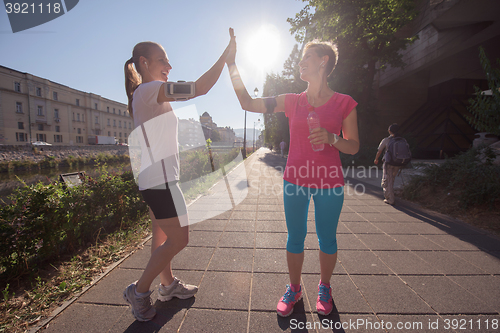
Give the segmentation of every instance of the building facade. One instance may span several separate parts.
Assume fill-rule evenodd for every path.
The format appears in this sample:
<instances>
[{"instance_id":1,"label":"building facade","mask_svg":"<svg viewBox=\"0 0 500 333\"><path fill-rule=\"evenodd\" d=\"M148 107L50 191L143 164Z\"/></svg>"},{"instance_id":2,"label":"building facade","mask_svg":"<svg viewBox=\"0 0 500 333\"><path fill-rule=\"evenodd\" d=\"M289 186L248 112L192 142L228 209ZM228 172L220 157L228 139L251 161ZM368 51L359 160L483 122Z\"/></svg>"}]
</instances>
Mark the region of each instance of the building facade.
<instances>
[{"instance_id":1,"label":"building facade","mask_svg":"<svg viewBox=\"0 0 500 333\"><path fill-rule=\"evenodd\" d=\"M418 36L418 40L401 52L406 66L402 68L389 68L379 72L375 80L376 103L377 115L372 127L373 144L378 143L387 133L388 126L396 122L402 125L402 130L411 137L423 157L440 157L468 149L471 145L476 131L466 121L468 100L474 97L474 86L487 90L486 76L479 62L479 46L484 48L493 66L498 66L495 59L500 58L500 2L495 0L415 0L419 14L414 21L397 33L403 37Z\"/></svg>"},{"instance_id":2,"label":"building facade","mask_svg":"<svg viewBox=\"0 0 500 333\"><path fill-rule=\"evenodd\" d=\"M204 112L200 117L200 121L205 137L208 138L212 136L212 131L217 131L219 135L220 142L227 142L232 144L236 141L236 137L235 133L233 129L229 127L218 127L208 112Z\"/></svg>"},{"instance_id":3,"label":"building facade","mask_svg":"<svg viewBox=\"0 0 500 333\"><path fill-rule=\"evenodd\" d=\"M233 129L229 127L221 127L217 128L218 131L222 142L228 142L232 143L235 142L236 138L235 134Z\"/></svg>"},{"instance_id":4,"label":"building facade","mask_svg":"<svg viewBox=\"0 0 500 333\"><path fill-rule=\"evenodd\" d=\"M114 136L119 143L127 143L128 136L133 129L133 121L128 112L126 104L107 99L99 95L83 92L46 79L5 67L0 65L0 144L13 145L21 145L37 141L43 141L55 145L85 145L89 143L88 136Z\"/></svg>"},{"instance_id":5,"label":"building facade","mask_svg":"<svg viewBox=\"0 0 500 333\"><path fill-rule=\"evenodd\" d=\"M204 134L201 123L193 119L179 119L178 128L178 137L179 145L184 148L188 149L194 147L203 147L206 143Z\"/></svg>"}]
</instances>

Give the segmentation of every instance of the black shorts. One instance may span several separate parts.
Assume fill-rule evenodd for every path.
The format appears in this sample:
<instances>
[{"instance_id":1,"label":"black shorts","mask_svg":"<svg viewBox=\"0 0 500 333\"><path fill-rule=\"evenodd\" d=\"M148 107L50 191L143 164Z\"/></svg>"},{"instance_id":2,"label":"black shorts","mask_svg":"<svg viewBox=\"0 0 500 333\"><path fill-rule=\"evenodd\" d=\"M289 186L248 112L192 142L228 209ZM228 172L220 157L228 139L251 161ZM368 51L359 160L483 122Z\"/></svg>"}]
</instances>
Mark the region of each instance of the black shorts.
<instances>
[{"instance_id":1,"label":"black shorts","mask_svg":"<svg viewBox=\"0 0 500 333\"><path fill-rule=\"evenodd\" d=\"M187 214L187 210L185 200L181 190L177 182L171 182L153 188L141 191L141 193L145 201L151 209L156 219L164 219L182 216Z\"/></svg>"}]
</instances>

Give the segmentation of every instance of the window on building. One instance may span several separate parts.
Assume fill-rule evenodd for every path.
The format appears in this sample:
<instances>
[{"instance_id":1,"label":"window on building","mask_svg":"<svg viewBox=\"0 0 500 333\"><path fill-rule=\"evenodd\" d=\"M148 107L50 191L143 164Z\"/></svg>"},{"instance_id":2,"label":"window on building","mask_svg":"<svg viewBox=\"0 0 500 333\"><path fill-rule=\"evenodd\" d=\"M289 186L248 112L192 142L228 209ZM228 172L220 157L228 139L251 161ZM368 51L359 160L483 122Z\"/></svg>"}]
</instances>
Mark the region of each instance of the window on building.
<instances>
[{"instance_id":1,"label":"window on building","mask_svg":"<svg viewBox=\"0 0 500 333\"><path fill-rule=\"evenodd\" d=\"M113 120L113 127L116 127L116 120Z\"/></svg>"},{"instance_id":2,"label":"window on building","mask_svg":"<svg viewBox=\"0 0 500 333\"><path fill-rule=\"evenodd\" d=\"M59 110L58 109L54 109L54 117L55 119L59 119Z\"/></svg>"},{"instance_id":3,"label":"window on building","mask_svg":"<svg viewBox=\"0 0 500 333\"><path fill-rule=\"evenodd\" d=\"M81 136L76 136L76 143L83 143L83 137Z\"/></svg>"},{"instance_id":4,"label":"window on building","mask_svg":"<svg viewBox=\"0 0 500 333\"><path fill-rule=\"evenodd\" d=\"M110 123L110 119L107 119L107 125L110 126L111 126Z\"/></svg>"},{"instance_id":5,"label":"window on building","mask_svg":"<svg viewBox=\"0 0 500 333\"><path fill-rule=\"evenodd\" d=\"M77 121L80 122L80 115L81 114L77 113Z\"/></svg>"},{"instance_id":6,"label":"window on building","mask_svg":"<svg viewBox=\"0 0 500 333\"><path fill-rule=\"evenodd\" d=\"M16 141L19 142L24 142L28 141L27 134L25 133L16 133Z\"/></svg>"},{"instance_id":7,"label":"window on building","mask_svg":"<svg viewBox=\"0 0 500 333\"><path fill-rule=\"evenodd\" d=\"M111 136L111 132L109 130L108 132L108 136Z\"/></svg>"},{"instance_id":8,"label":"window on building","mask_svg":"<svg viewBox=\"0 0 500 333\"><path fill-rule=\"evenodd\" d=\"M43 112L43 106L39 106L41 105L37 106L37 112L38 116L42 116L44 115Z\"/></svg>"},{"instance_id":9,"label":"window on building","mask_svg":"<svg viewBox=\"0 0 500 333\"><path fill-rule=\"evenodd\" d=\"M24 123L22 122L18 122L18 129L24 129Z\"/></svg>"},{"instance_id":10,"label":"window on building","mask_svg":"<svg viewBox=\"0 0 500 333\"><path fill-rule=\"evenodd\" d=\"M57 101L58 99L58 93L57 92L53 92L53 100Z\"/></svg>"},{"instance_id":11,"label":"window on building","mask_svg":"<svg viewBox=\"0 0 500 333\"><path fill-rule=\"evenodd\" d=\"M37 126L39 131L43 131L44 129L44 125L42 124L38 124L38 126Z\"/></svg>"},{"instance_id":12,"label":"window on building","mask_svg":"<svg viewBox=\"0 0 500 333\"><path fill-rule=\"evenodd\" d=\"M81 128L78 128L77 131L78 134L81 134Z\"/></svg>"},{"instance_id":13,"label":"window on building","mask_svg":"<svg viewBox=\"0 0 500 333\"><path fill-rule=\"evenodd\" d=\"M36 87L36 96L41 97L42 95L42 91L40 87Z\"/></svg>"},{"instance_id":14,"label":"window on building","mask_svg":"<svg viewBox=\"0 0 500 333\"><path fill-rule=\"evenodd\" d=\"M22 103L20 102L16 102L16 113L23 113L22 110Z\"/></svg>"},{"instance_id":15,"label":"window on building","mask_svg":"<svg viewBox=\"0 0 500 333\"><path fill-rule=\"evenodd\" d=\"M119 108L118 112L119 110L119 115L121 115L121 110Z\"/></svg>"},{"instance_id":16,"label":"window on building","mask_svg":"<svg viewBox=\"0 0 500 333\"><path fill-rule=\"evenodd\" d=\"M131 122L129 122L129 129L133 128L131 126Z\"/></svg>"},{"instance_id":17,"label":"window on building","mask_svg":"<svg viewBox=\"0 0 500 333\"><path fill-rule=\"evenodd\" d=\"M120 139L122 137L122 133L120 131L119 135Z\"/></svg>"},{"instance_id":18,"label":"window on building","mask_svg":"<svg viewBox=\"0 0 500 333\"><path fill-rule=\"evenodd\" d=\"M95 110L99 109L98 108L98 104L96 102L95 104Z\"/></svg>"},{"instance_id":19,"label":"window on building","mask_svg":"<svg viewBox=\"0 0 500 333\"><path fill-rule=\"evenodd\" d=\"M63 141L63 136L61 135L54 135L54 142L57 143L62 143Z\"/></svg>"},{"instance_id":20,"label":"window on building","mask_svg":"<svg viewBox=\"0 0 500 333\"><path fill-rule=\"evenodd\" d=\"M60 126L55 126L55 132L60 132Z\"/></svg>"},{"instance_id":21,"label":"window on building","mask_svg":"<svg viewBox=\"0 0 500 333\"><path fill-rule=\"evenodd\" d=\"M113 108L113 114L117 113L115 112L115 108Z\"/></svg>"},{"instance_id":22,"label":"window on building","mask_svg":"<svg viewBox=\"0 0 500 333\"><path fill-rule=\"evenodd\" d=\"M14 90L17 92L21 92L21 83L19 82L15 82L14 85Z\"/></svg>"},{"instance_id":23,"label":"window on building","mask_svg":"<svg viewBox=\"0 0 500 333\"><path fill-rule=\"evenodd\" d=\"M119 126L117 127L121 128L122 126L122 124L120 120L119 122Z\"/></svg>"},{"instance_id":24,"label":"window on building","mask_svg":"<svg viewBox=\"0 0 500 333\"><path fill-rule=\"evenodd\" d=\"M36 141L42 141L46 142L47 141L46 138L46 134L42 134L38 133L36 135Z\"/></svg>"},{"instance_id":25,"label":"window on building","mask_svg":"<svg viewBox=\"0 0 500 333\"><path fill-rule=\"evenodd\" d=\"M73 112L73 121L75 121L75 112Z\"/></svg>"},{"instance_id":26,"label":"window on building","mask_svg":"<svg viewBox=\"0 0 500 333\"><path fill-rule=\"evenodd\" d=\"M99 124L99 120L97 116L95 118L95 124Z\"/></svg>"},{"instance_id":27,"label":"window on building","mask_svg":"<svg viewBox=\"0 0 500 333\"><path fill-rule=\"evenodd\" d=\"M108 105L107 110L108 114L110 109Z\"/></svg>"},{"instance_id":28,"label":"window on building","mask_svg":"<svg viewBox=\"0 0 500 333\"><path fill-rule=\"evenodd\" d=\"M117 132L114 132L114 137L118 136L117 135Z\"/></svg>"},{"instance_id":29,"label":"window on building","mask_svg":"<svg viewBox=\"0 0 500 333\"><path fill-rule=\"evenodd\" d=\"M78 99L76 99L76 105L79 106L80 106L80 100Z\"/></svg>"},{"instance_id":30,"label":"window on building","mask_svg":"<svg viewBox=\"0 0 500 333\"><path fill-rule=\"evenodd\" d=\"M82 114L82 122L85 122L85 118L84 115L86 114Z\"/></svg>"}]
</instances>

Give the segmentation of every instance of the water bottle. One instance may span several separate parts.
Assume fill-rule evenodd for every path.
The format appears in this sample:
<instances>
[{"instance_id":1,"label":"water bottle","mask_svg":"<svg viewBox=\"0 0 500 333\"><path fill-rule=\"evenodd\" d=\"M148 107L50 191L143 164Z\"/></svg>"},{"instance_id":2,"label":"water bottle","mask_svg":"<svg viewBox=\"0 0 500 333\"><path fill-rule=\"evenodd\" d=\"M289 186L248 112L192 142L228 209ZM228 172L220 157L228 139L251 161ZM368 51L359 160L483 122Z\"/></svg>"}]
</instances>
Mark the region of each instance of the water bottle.
<instances>
[{"instance_id":1,"label":"water bottle","mask_svg":"<svg viewBox=\"0 0 500 333\"><path fill-rule=\"evenodd\" d=\"M316 128L320 128L320 122L319 117L315 111L314 112L314 108L310 108L307 120L309 128L309 131L312 132L312 130ZM312 147L313 151L322 151L324 148L324 143L320 143L322 144L312 144Z\"/></svg>"}]
</instances>

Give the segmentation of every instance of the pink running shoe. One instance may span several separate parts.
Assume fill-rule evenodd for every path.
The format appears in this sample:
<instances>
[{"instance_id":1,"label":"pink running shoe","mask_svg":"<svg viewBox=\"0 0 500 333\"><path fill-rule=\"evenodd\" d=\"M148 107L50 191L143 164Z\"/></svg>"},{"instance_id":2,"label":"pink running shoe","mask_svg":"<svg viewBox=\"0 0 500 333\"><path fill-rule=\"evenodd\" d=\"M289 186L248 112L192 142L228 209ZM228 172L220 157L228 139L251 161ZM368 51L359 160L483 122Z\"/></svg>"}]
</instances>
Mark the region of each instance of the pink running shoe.
<instances>
[{"instance_id":1,"label":"pink running shoe","mask_svg":"<svg viewBox=\"0 0 500 333\"><path fill-rule=\"evenodd\" d=\"M331 294L331 287L329 287L325 285L320 283L318 286L318 297L316 305L317 312L322 315L328 316L332 311L333 309L333 300Z\"/></svg>"},{"instance_id":2,"label":"pink running shoe","mask_svg":"<svg viewBox=\"0 0 500 333\"><path fill-rule=\"evenodd\" d=\"M292 314L294 305L302 298L302 289L300 286L300 290L296 292L293 292L290 285L287 285L287 288L285 293L278 303L277 308L277 312L279 316L283 317L287 317Z\"/></svg>"}]
</instances>

